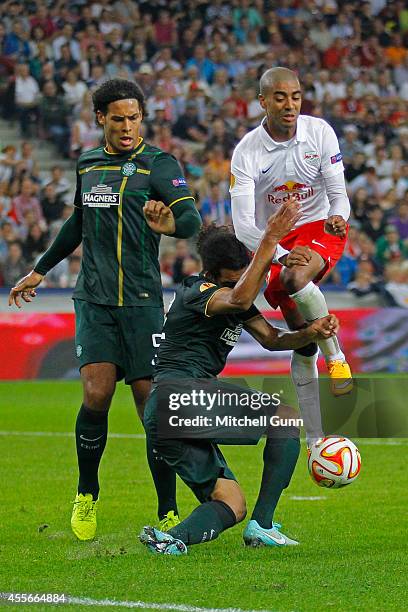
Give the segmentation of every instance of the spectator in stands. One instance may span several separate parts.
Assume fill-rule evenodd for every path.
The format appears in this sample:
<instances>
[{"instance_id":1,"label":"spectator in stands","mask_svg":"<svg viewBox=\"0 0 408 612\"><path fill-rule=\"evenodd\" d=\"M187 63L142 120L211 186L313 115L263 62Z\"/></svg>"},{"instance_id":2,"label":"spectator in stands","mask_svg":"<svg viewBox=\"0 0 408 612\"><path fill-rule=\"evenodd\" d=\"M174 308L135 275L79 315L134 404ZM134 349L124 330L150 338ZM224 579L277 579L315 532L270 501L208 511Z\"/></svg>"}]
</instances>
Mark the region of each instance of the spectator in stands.
<instances>
[{"instance_id":1,"label":"spectator in stands","mask_svg":"<svg viewBox=\"0 0 408 612\"><path fill-rule=\"evenodd\" d=\"M56 144L59 153L65 157L69 157L69 151L70 129L68 124L69 108L63 97L57 91L57 87L54 81L47 81L43 88L43 94L39 106L39 113L42 129L47 138Z\"/></svg>"},{"instance_id":2,"label":"spectator in stands","mask_svg":"<svg viewBox=\"0 0 408 612\"><path fill-rule=\"evenodd\" d=\"M19 195L13 198L11 205L11 212L10 214L20 226L25 223L25 215L29 210L33 215L35 222L40 224L43 229L46 226L39 200L34 195L34 184L30 178L26 177L21 182L21 191Z\"/></svg>"},{"instance_id":3,"label":"spectator in stands","mask_svg":"<svg viewBox=\"0 0 408 612\"><path fill-rule=\"evenodd\" d=\"M160 266L161 280L163 287L167 288L172 286L174 282L173 279L173 268L175 259L175 255L173 250L169 250L162 253L160 259Z\"/></svg>"},{"instance_id":4,"label":"spectator in stands","mask_svg":"<svg viewBox=\"0 0 408 612\"><path fill-rule=\"evenodd\" d=\"M61 54L60 59L55 62L56 80L57 78L58 83L62 83L67 80L69 81L68 74L73 71L77 77L78 71L79 62L73 58L70 46L67 42L61 46L60 51Z\"/></svg>"},{"instance_id":5,"label":"spectator in stands","mask_svg":"<svg viewBox=\"0 0 408 612\"><path fill-rule=\"evenodd\" d=\"M44 188L41 194L40 202L43 215L48 225L53 222L61 218L62 214L65 204L64 200L61 194L57 194L53 183L48 183Z\"/></svg>"},{"instance_id":6,"label":"spectator in stands","mask_svg":"<svg viewBox=\"0 0 408 612\"><path fill-rule=\"evenodd\" d=\"M11 200L8 194L8 181L0 182L0 223L7 219L11 208Z\"/></svg>"},{"instance_id":7,"label":"spectator in stands","mask_svg":"<svg viewBox=\"0 0 408 612\"><path fill-rule=\"evenodd\" d=\"M376 205L369 208L366 212L366 218L363 222L361 228L370 239L375 242L382 236L383 236L386 225L386 218L384 212L380 206Z\"/></svg>"},{"instance_id":8,"label":"spectator in stands","mask_svg":"<svg viewBox=\"0 0 408 612\"><path fill-rule=\"evenodd\" d=\"M88 90L87 86L83 81L78 79L77 72L76 70L71 69L66 72L66 79L62 83L62 88L64 92L64 98L69 108L69 112L75 115L78 115L82 105L85 95Z\"/></svg>"},{"instance_id":9,"label":"spectator in stands","mask_svg":"<svg viewBox=\"0 0 408 612\"><path fill-rule=\"evenodd\" d=\"M29 65L25 63L21 63L16 65L15 94L15 102L20 124L21 137L25 138L29 136L31 132L31 128L37 120L37 112L39 97L39 87L35 79L29 74Z\"/></svg>"},{"instance_id":10,"label":"spectator in stands","mask_svg":"<svg viewBox=\"0 0 408 612\"><path fill-rule=\"evenodd\" d=\"M361 261L358 265L355 277L355 279L346 286L355 296L362 297L378 290L378 283L379 279L375 276L375 271L374 267L370 261Z\"/></svg>"},{"instance_id":11,"label":"spectator in stands","mask_svg":"<svg viewBox=\"0 0 408 612\"><path fill-rule=\"evenodd\" d=\"M173 133L178 137L183 140L189 141L193 143L202 144L206 143L208 131L206 127L198 121L197 103L190 101L186 105L185 113L179 117L174 126Z\"/></svg>"},{"instance_id":12,"label":"spectator in stands","mask_svg":"<svg viewBox=\"0 0 408 612\"><path fill-rule=\"evenodd\" d=\"M173 267L173 280L176 284L180 283L183 279L183 262L185 258L189 256L189 251L188 242L185 240L177 240L175 247L175 257Z\"/></svg>"},{"instance_id":13,"label":"spectator in stands","mask_svg":"<svg viewBox=\"0 0 408 612\"><path fill-rule=\"evenodd\" d=\"M197 44L194 49L193 57L186 62L186 69L193 65L198 68L200 77L208 83L211 84L213 81L215 71L215 67L213 62L206 56L206 50L204 46L200 44Z\"/></svg>"},{"instance_id":14,"label":"spectator in stands","mask_svg":"<svg viewBox=\"0 0 408 612\"><path fill-rule=\"evenodd\" d=\"M358 139L359 133L358 128L353 124L349 124L344 127L343 130L344 137L340 138L340 147L343 157L344 162L346 165L350 163L354 155L362 151L362 142Z\"/></svg>"},{"instance_id":15,"label":"spectator in stands","mask_svg":"<svg viewBox=\"0 0 408 612\"><path fill-rule=\"evenodd\" d=\"M44 182L45 185L51 184L54 188L56 194L61 196L64 202L72 187L69 181L64 174L64 170L62 166L57 164L51 167L51 174Z\"/></svg>"},{"instance_id":16,"label":"spectator in stands","mask_svg":"<svg viewBox=\"0 0 408 612\"><path fill-rule=\"evenodd\" d=\"M208 225L215 221L219 225L227 225L232 223L230 199L225 196L221 191L219 184L215 183L211 185L206 197L203 198L200 208L200 213L204 224Z\"/></svg>"},{"instance_id":17,"label":"spectator in stands","mask_svg":"<svg viewBox=\"0 0 408 612\"><path fill-rule=\"evenodd\" d=\"M75 288L77 280L80 271L81 263L81 256L75 254L71 254L68 258L68 264L66 272L60 275L59 280L59 287L64 288Z\"/></svg>"},{"instance_id":18,"label":"spectator in stands","mask_svg":"<svg viewBox=\"0 0 408 612\"><path fill-rule=\"evenodd\" d=\"M45 252L47 245L46 232L42 230L38 223L33 223L29 228L27 237L22 246L23 252L23 256L25 260L30 267L34 265L37 259L41 254Z\"/></svg>"},{"instance_id":19,"label":"spectator in stands","mask_svg":"<svg viewBox=\"0 0 408 612\"><path fill-rule=\"evenodd\" d=\"M408 268L407 261L400 263L391 263L386 265L384 272L386 282L384 286L384 294L387 300L388 305L397 307L408 308Z\"/></svg>"},{"instance_id":20,"label":"spectator in stands","mask_svg":"<svg viewBox=\"0 0 408 612\"><path fill-rule=\"evenodd\" d=\"M15 145L6 145L0 155L0 182L9 183L13 177L15 169L18 163L16 156L17 151Z\"/></svg>"},{"instance_id":21,"label":"spectator in stands","mask_svg":"<svg viewBox=\"0 0 408 612\"><path fill-rule=\"evenodd\" d=\"M194 255L190 254L183 260L182 267L182 279L183 279L194 274L198 274L201 270L200 259Z\"/></svg>"},{"instance_id":22,"label":"spectator in stands","mask_svg":"<svg viewBox=\"0 0 408 612\"><path fill-rule=\"evenodd\" d=\"M61 32L53 39L52 44L53 53L55 61L61 60L62 54L62 48L64 45L68 45L70 50L70 55L76 62L80 62L81 58L81 48L79 43L74 34L74 30L73 25L69 23L65 23L63 27Z\"/></svg>"},{"instance_id":23,"label":"spectator in stands","mask_svg":"<svg viewBox=\"0 0 408 612\"><path fill-rule=\"evenodd\" d=\"M398 232L401 239L408 242L408 198L406 193L405 200L401 200L398 205L394 216L390 219L391 223L395 226Z\"/></svg>"},{"instance_id":24,"label":"spectator in stands","mask_svg":"<svg viewBox=\"0 0 408 612\"><path fill-rule=\"evenodd\" d=\"M34 156L33 146L31 142L23 141L21 144L21 152L17 154L16 176L20 178L24 176L29 176L33 181L38 182L39 180L39 166Z\"/></svg>"},{"instance_id":25,"label":"spectator in stands","mask_svg":"<svg viewBox=\"0 0 408 612\"><path fill-rule=\"evenodd\" d=\"M388 263L395 261L401 261L408 258L408 248L400 238L397 228L393 225L388 225L385 229L385 234L376 241L376 256L379 262L383 267Z\"/></svg>"},{"instance_id":26,"label":"spectator in stands","mask_svg":"<svg viewBox=\"0 0 408 612\"><path fill-rule=\"evenodd\" d=\"M3 50L3 54L9 59L15 61L28 61L30 54L30 46L27 39L28 32L24 30L23 24L20 19L15 19L12 25L12 29L5 37Z\"/></svg>"},{"instance_id":27,"label":"spectator in stands","mask_svg":"<svg viewBox=\"0 0 408 612\"><path fill-rule=\"evenodd\" d=\"M8 255L9 249L9 245L13 242L18 240L18 233L15 226L11 220L6 218L0 224L0 263L3 263L6 259Z\"/></svg>"},{"instance_id":28,"label":"spectator in stands","mask_svg":"<svg viewBox=\"0 0 408 612\"><path fill-rule=\"evenodd\" d=\"M78 158L81 153L85 151L99 146L101 139L101 131L95 124L93 115L89 109L86 107L81 109L78 119L73 122L71 133L71 155L74 159Z\"/></svg>"},{"instance_id":29,"label":"spectator in stands","mask_svg":"<svg viewBox=\"0 0 408 612\"><path fill-rule=\"evenodd\" d=\"M21 243L17 240L16 240L9 243L7 256L2 264L0 268L1 275L3 279L4 286L8 287L12 287L20 278L26 274L28 270L28 266L23 257L23 253Z\"/></svg>"}]
</instances>

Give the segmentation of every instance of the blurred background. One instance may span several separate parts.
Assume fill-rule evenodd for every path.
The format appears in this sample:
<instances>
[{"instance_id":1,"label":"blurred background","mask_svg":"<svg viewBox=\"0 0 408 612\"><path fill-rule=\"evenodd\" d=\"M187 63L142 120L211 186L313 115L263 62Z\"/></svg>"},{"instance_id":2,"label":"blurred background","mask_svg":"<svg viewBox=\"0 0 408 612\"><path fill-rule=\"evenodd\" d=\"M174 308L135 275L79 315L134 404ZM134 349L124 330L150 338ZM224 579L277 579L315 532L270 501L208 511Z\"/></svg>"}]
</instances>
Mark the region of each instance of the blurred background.
<instances>
[{"instance_id":1,"label":"blurred background","mask_svg":"<svg viewBox=\"0 0 408 612\"><path fill-rule=\"evenodd\" d=\"M146 94L148 115L144 122L144 138L175 156L181 163L204 223L230 223L229 176L231 151L245 133L260 124L263 114L257 100L259 77L265 69L281 64L298 72L303 88L302 113L325 118L334 128L340 141L352 209L351 226L345 254L323 285L330 308L342 309L343 342L349 342L352 366L360 371L408 371L408 336L406 310L408 303L408 1L305 0L161 1L110 0L38 2L7 0L0 4L0 330L1 351L0 378L24 378L74 375L76 369L72 346L73 328L71 295L80 267L80 248L48 274L35 304L26 307L23 313L12 314L6 305L7 290L38 260L71 212L75 181L75 161L83 151L101 145L102 132L95 126L91 100L91 91L109 77L136 79ZM191 241L162 239L160 261L166 304L183 277L201 269ZM231 357L239 373L257 365L262 372L287 371L287 355L263 355L246 336ZM261 297L258 305L268 309Z\"/></svg>"}]
</instances>

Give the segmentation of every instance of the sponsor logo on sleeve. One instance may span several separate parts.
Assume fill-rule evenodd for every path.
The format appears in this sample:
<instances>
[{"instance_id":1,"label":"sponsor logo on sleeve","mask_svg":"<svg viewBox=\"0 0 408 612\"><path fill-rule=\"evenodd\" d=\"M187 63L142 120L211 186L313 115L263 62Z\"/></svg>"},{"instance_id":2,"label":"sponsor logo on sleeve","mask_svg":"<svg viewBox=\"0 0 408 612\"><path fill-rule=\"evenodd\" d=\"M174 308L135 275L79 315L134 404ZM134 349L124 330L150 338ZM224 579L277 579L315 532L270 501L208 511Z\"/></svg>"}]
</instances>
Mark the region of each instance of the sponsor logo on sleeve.
<instances>
[{"instance_id":1,"label":"sponsor logo on sleeve","mask_svg":"<svg viewBox=\"0 0 408 612\"><path fill-rule=\"evenodd\" d=\"M172 183L174 187L186 186L187 185L186 180L184 177L180 177L172 180Z\"/></svg>"},{"instance_id":2,"label":"sponsor logo on sleeve","mask_svg":"<svg viewBox=\"0 0 408 612\"><path fill-rule=\"evenodd\" d=\"M244 324L240 323L233 330L228 328L225 328L220 337L220 339L224 341L227 345L231 346L235 346L236 343L239 339L242 331L243 325Z\"/></svg>"},{"instance_id":3,"label":"sponsor logo on sleeve","mask_svg":"<svg viewBox=\"0 0 408 612\"><path fill-rule=\"evenodd\" d=\"M340 152L330 158L331 164L334 164L340 162L342 159L342 155Z\"/></svg>"},{"instance_id":4,"label":"sponsor logo on sleeve","mask_svg":"<svg viewBox=\"0 0 408 612\"><path fill-rule=\"evenodd\" d=\"M90 192L86 192L82 194L82 201L84 206L102 208L110 208L110 206L120 206L120 193L112 192L112 188L104 184L100 184L92 187Z\"/></svg>"},{"instance_id":5,"label":"sponsor logo on sleeve","mask_svg":"<svg viewBox=\"0 0 408 612\"><path fill-rule=\"evenodd\" d=\"M215 286L215 284L209 282L205 282L200 285L200 289L199 287L200 292L203 292L210 288Z\"/></svg>"}]
</instances>

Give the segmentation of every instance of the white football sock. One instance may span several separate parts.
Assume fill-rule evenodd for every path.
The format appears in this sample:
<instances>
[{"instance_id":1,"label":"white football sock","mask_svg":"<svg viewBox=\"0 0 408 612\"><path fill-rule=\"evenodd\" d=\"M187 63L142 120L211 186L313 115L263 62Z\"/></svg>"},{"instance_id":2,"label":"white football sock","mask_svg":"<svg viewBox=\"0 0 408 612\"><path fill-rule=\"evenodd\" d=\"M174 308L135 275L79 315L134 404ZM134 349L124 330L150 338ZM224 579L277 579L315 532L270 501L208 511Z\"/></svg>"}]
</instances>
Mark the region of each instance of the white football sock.
<instances>
[{"instance_id":1,"label":"white football sock","mask_svg":"<svg viewBox=\"0 0 408 612\"><path fill-rule=\"evenodd\" d=\"M321 417L319 393L318 370L317 366L318 350L314 356L304 356L294 351L293 350L291 362L291 372L292 378L296 391L300 410L306 435L307 444L310 446L319 438L324 436L322 428Z\"/></svg>"},{"instance_id":2,"label":"white football sock","mask_svg":"<svg viewBox=\"0 0 408 612\"><path fill-rule=\"evenodd\" d=\"M305 287L290 296L297 305L300 312L308 323L317 319L328 315L329 313L325 299L319 288L311 280ZM318 344L327 361L338 360L345 361L345 356L340 347L337 337L335 336L324 340L319 340Z\"/></svg>"}]
</instances>

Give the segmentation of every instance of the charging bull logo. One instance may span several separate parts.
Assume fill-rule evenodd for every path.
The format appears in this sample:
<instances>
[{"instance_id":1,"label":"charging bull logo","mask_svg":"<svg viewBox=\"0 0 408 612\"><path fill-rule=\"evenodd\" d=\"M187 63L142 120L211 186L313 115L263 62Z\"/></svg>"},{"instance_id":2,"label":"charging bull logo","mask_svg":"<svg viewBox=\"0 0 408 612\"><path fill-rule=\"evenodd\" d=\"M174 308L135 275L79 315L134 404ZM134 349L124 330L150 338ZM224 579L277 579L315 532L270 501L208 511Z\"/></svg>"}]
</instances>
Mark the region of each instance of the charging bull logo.
<instances>
[{"instance_id":1,"label":"charging bull logo","mask_svg":"<svg viewBox=\"0 0 408 612\"><path fill-rule=\"evenodd\" d=\"M267 195L268 202L272 204L279 205L288 201L292 196L298 201L303 201L314 195L313 187L309 185L292 181L288 181L282 185L279 185L274 188L274 192Z\"/></svg>"}]
</instances>

